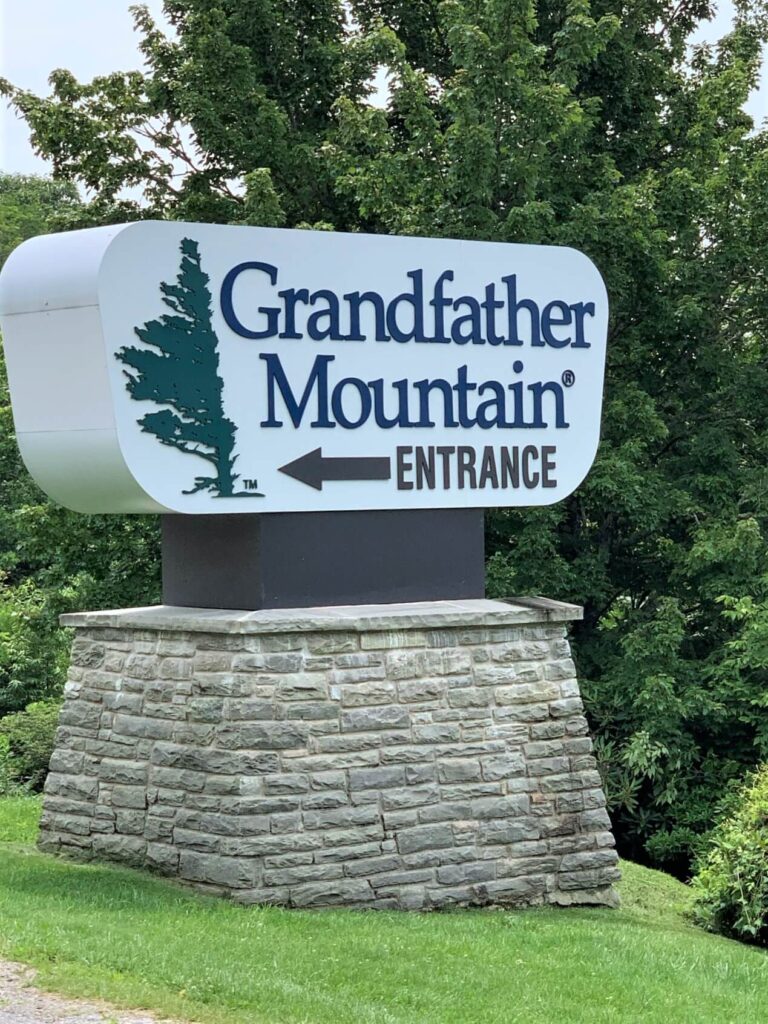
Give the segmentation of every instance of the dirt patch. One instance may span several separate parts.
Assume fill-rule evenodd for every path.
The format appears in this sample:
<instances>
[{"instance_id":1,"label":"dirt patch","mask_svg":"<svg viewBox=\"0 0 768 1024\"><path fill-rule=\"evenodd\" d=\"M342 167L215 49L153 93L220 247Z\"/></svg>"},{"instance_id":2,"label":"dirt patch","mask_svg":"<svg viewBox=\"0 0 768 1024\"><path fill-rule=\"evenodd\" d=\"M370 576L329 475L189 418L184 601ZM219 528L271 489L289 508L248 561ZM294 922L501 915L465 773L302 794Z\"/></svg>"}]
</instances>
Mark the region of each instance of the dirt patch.
<instances>
[{"instance_id":1,"label":"dirt patch","mask_svg":"<svg viewBox=\"0 0 768 1024\"><path fill-rule=\"evenodd\" d=\"M29 968L15 963L0 961L0 1024L181 1024L161 1019L142 1011L122 1011L103 1003L69 999L34 988L35 972Z\"/></svg>"}]
</instances>

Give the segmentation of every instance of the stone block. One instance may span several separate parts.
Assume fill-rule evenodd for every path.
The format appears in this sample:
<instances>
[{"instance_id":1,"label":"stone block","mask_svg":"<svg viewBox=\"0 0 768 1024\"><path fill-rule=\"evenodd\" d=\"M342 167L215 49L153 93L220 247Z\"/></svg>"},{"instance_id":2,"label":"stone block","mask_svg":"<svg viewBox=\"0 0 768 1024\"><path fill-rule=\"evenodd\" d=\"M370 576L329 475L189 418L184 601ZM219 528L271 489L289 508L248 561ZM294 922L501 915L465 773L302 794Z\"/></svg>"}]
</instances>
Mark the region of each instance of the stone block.
<instances>
[{"instance_id":1,"label":"stone block","mask_svg":"<svg viewBox=\"0 0 768 1024\"><path fill-rule=\"evenodd\" d=\"M115 734L128 737L153 740L162 739L170 739L173 733L174 723L170 721L143 716L139 717L117 714L113 724L113 730Z\"/></svg>"},{"instance_id":2,"label":"stone block","mask_svg":"<svg viewBox=\"0 0 768 1024\"><path fill-rule=\"evenodd\" d=\"M352 769L349 773L349 786L351 791L362 790L379 790L403 786L405 782L405 769L401 767L378 767L370 769Z\"/></svg>"},{"instance_id":3,"label":"stone block","mask_svg":"<svg viewBox=\"0 0 768 1024\"><path fill-rule=\"evenodd\" d=\"M483 824L479 829L477 841L482 846L490 846L498 844L509 845L531 840L539 840L540 832L540 827L537 822L529 820L518 821L500 820L496 819Z\"/></svg>"},{"instance_id":4,"label":"stone block","mask_svg":"<svg viewBox=\"0 0 768 1024\"><path fill-rule=\"evenodd\" d=\"M343 712L341 719L342 730L351 732L358 731L372 731L384 729L405 728L410 727L410 715L406 708L390 705L380 707L360 708Z\"/></svg>"},{"instance_id":5,"label":"stone block","mask_svg":"<svg viewBox=\"0 0 768 1024\"><path fill-rule=\"evenodd\" d=\"M569 717L573 715L581 715L583 712L582 700L578 697L568 698L550 701L549 712L553 718L560 718Z\"/></svg>"},{"instance_id":6,"label":"stone block","mask_svg":"<svg viewBox=\"0 0 768 1024\"><path fill-rule=\"evenodd\" d=\"M364 806L362 807L348 807L329 810L312 811L307 809L303 814L303 827L308 830L337 828L342 827L347 828L358 825L371 825L381 820L377 806Z\"/></svg>"},{"instance_id":7,"label":"stone block","mask_svg":"<svg viewBox=\"0 0 768 1024\"><path fill-rule=\"evenodd\" d=\"M302 799L302 805L304 809L332 809L348 805L350 804L350 795L344 790L335 791L327 790L304 795ZM351 801L357 803L367 803L372 802L368 799L364 800Z\"/></svg>"},{"instance_id":8,"label":"stone block","mask_svg":"<svg viewBox=\"0 0 768 1024\"><path fill-rule=\"evenodd\" d=\"M398 687L398 694L401 701L408 703L428 702L427 703L440 701L446 693L447 685L445 681L438 679L425 679L417 681L400 683Z\"/></svg>"},{"instance_id":9,"label":"stone block","mask_svg":"<svg viewBox=\"0 0 768 1024\"><path fill-rule=\"evenodd\" d=\"M327 695L327 685L323 676L319 673L312 674L291 674L278 684L276 695L277 701L298 701L323 700Z\"/></svg>"},{"instance_id":10,"label":"stone block","mask_svg":"<svg viewBox=\"0 0 768 1024\"><path fill-rule=\"evenodd\" d=\"M418 807L428 804L436 803L440 798L440 790L436 784L422 786L411 786L400 789L390 789L383 792L380 797L381 805L384 811L390 811Z\"/></svg>"},{"instance_id":11,"label":"stone block","mask_svg":"<svg viewBox=\"0 0 768 1024\"><path fill-rule=\"evenodd\" d=\"M219 727L217 742L227 750L238 750L242 749L275 751L306 746L309 733L307 726L294 722L279 721L271 722L246 723Z\"/></svg>"},{"instance_id":12,"label":"stone block","mask_svg":"<svg viewBox=\"0 0 768 1024\"><path fill-rule=\"evenodd\" d=\"M310 784L310 788L316 790L321 790L326 789L335 790L344 788L346 784L346 776L345 772L336 770L318 771L309 776Z\"/></svg>"},{"instance_id":13,"label":"stone block","mask_svg":"<svg viewBox=\"0 0 768 1024\"><path fill-rule=\"evenodd\" d=\"M279 774L281 775L267 776L263 779L264 792L270 795L277 795L301 793L306 793L310 787L310 776L306 774Z\"/></svg>"},{"instance_id":14,"label":"stone block","mask_svg":"<svg viewBox=\"0 0 768 1024\"><path fill-rule=\"evenodd\" d=\"M367 682L382 680L386 679L386 671L383 665L373 665L360 667L343 669L338 667L334 674L336 684L341 685L357 684Z\"/></svg>"},{"instance_id":15,"label":"stone block","mask_svg":"<svg viewBox=\"0 0 768 1024\"><path fill-rule=\"evenodd\" d=\"M337 707L324 701L318 701L312 704L302 703L294 703L287 707L286 716L288 720L298 720L317 723L310 730L313 735L319 735L323 732L335 732L338 728L339 713Z\"/></svg>"},{"instance_id":16,"label":"stone block","mask_svg":"<svg viewBox=\"0 0 768 1024\"><path fill-rule=\"evenodd\" d=\"M311 634L306 637L307 650L314 654L343 654L357 651L360 647L360 636L355 633L322 633L318 634Z\"/></svg>"},{"instance_id":17,"label":"stone block","mask_svg":"<svg viewBox=\"0 0 768 1024\"><path fill-rule=\"evenodd\" d=\"M87 668L97 668L102 665L105 655L105 648L103 644L90 641L84 638L74 640L72 647L70 659L72 666Z\"/></svg>"},{"instance_id":18,"label":"stone block","mask_svg":"<svg viewBox=\"0 0 768 1024\"><path fill-rule=\"evenodd\" d=\"M490 881L496 877L496 864L490 860L476 863L449 865L437 869L437 879L440 884L455 886L472 883Z\"/></svg>"},{"instance_id":19,"label":"stone block","mask_svg":"<svg viewBox=\"0 0 768 1024\"><path fill-rule=\"evenodd\" d=\"M399 650L414 647L426 647L426 635L423 631L415 630L397 630L395 631L364 633L360 635L360 646L362 650L383 650L394 649Z\"/></svg>"},{"instance_id":20,"label":"stone block","mask_svg":"<svg viewBox=\"0 0 768 1024\"><path fill-rule=\"evenodd\" d=\"M187 850L180 850L179 875L182 879L218 885L228 889L249 888L255 886L257 865L255 858L246 858L226 857Z\"/></svg>"},{"instance_id":21,"label":"stone block","mask_svg":"<svg viewBox=\"0 0 768 1024\"><path fill-rule=\"evenodd\" d=\"M495 693L496 702L501 706L508 705L529 704L552 700L560 697L559 687L553 683L531 682L517 682L512 684L496 688Z\"/></svg>"},{"instance_id":22,"label":"stone block","mask_svg":"<svg viewBox=\"0 0 768 1024\"><path fill-rule=\"evenodd\" d=\"M437 781L437 765L431 764L424 764L406 765L404 769L405 773L405 781L406 785L421 785L432 782Z\"/></svg>"},{"instance_id":23,"label":"stone block","mask_svg":"<svg viewBox=\"0 0 768 1024\"><path fill-rule=\"evenodd\" d=\"M394 650L386 655L386 675L388 679L397 681L417 678L426 674L427 668L426 651Z\"/></svg>"},{"instance_id":24,"label":"stone block","mask_svg":"<svg viewBox=\"0 0 768 1024\"><path fill-rule=\"evenodd\" d=\"M209 773L247 775L272 774L279 771L279 756L272 750L262 751L229 751L218 748L192 748L180 746L164 747L162 753L158 754L159 745L155 745L151 756L153 763L163 764L167 763L192 770ZM154 761L157 754L158 761Z\"/></svg>"},{"instance_id":25,"label":"stone block","mask_svg":"<svg viewBox=\"0 0 768 1024\"><path fill-rule=\"evenodd\" d=\"M526 761L523 753L510 753L506 754L488 756L481 759L482 771L482 776L484 780L491 782L507 779L525 774L526 768Z\"/></svg>"},{"instance_id":26,"label":"stone block","mask_svg":"<svg viewBox=\"0 0 768 1024\"><path fill-rule=\"evenodd\" d=\"M453 830L449 824L437 825L421 826L401 831L396 837L398 849L401 854L411 853L427 849L438 849L453 846L454 842Z\"/></svg>"},{"instance_id":27,"label":"stone block","mask_svg":"<svg viewBox=\"0 0 768 1024\"><path fill-rule=\"evenodd\" d=\"M561 660L552 660L548 661L544 668L544 675L547 680L566 680L575 679L576 673L575 666L572 660L569 658Z\"/></svg>"},{"instance_id":28,"label":"stone block","mask_svg":"<svg viewBox=\"0 0 768 1024\"><path fill-rule=\"evenodd\" d=\"M603 849L592 851L586 851L563 855L560 865L561 871L567 872L596 869L607 867L614 867L618 862L618 856L614 849Z\"/></svg>"},{"instance_id":29,"label":"stone block","mask_svg":"<svg viewBox=\"0 0 768 1024\"><path fill-rule=\"evenodd\" d=\"M513 905L534 905L542 900L547 890L546 877L538 874L522 877L506 877L487 883L486 890L489 899Z\"/></svg>"},{"instance_id":30,"label":"stone block","mask_svg":"<svg viewBox=\"0 0 768 1024\"><path fill-rule=\"evenodd\" d=\"M148 842L146 849L146 862L148 867L162 874L171 875L176 875L178 871L180 855L180 851L173 846L157 842Z\"/></svg>"},{"instance_id":31,"label":"stone block","mask_svg":"<svg viewBox=\"0 0 768 1024\"><path fill-rule=\"evenodd\" d=\"M61 748L57 748L50 759L49 772L60 774L72 775L84 774L85 759L86 755L80 752Z\"/></svg>"},{"instance_id":32,"label":"stone block","mask_svg":"<svg viewBox=\"0 0 768 1024\"><path fill-rule=\"evenodd\" d=\"M205 696L231 698L250 696L253 684L247 676L220 672L204 672L195 670L192 681L193 693Z\"/></svg>"},{"instance_id":33,"label":"stone block","mask_svg":"<svg viewBox=\"0 0 768 1024\"><path fill-rule=\"evenodd\" d=\"M355 685L350 684L342 686L331 686L330 695L332 700L339 700L344 707L355 707L375 705L383 705L394 703L396 699L396 688L394 683L384 680L362 683Z\"/></svg>"},{"instance_id":34,"label":"stone block","mask_svg":"<svg viewBox=\"0 0 768 1024\"><path fill-rule=\"evenodd\" d=\"M376 889L378 894L391 894L395 896L399 895L398 890L404 887L424 882L434 882L434 871L430 869L414 869L412 870L399 870L383 873L373 877L370 882Z\"/></svg>"},{"instance_id":35,"label":"stone block","mask_svg":"<svg viewBox=\"0 0 768 1024\"><path fill-rule=\"evenodd\" d=\"M482 774L480 762L476 760L448 760L440 764L438 768L438 778L441 783L475 782L480 780Z\"/></svg>"},{"instance_id":36,"label":"stone block","mask_svg":"<svg viewBox=\"0 0 768 1024\"><path fill-rule=\"evenodd\" d=\"M319 882L290 888L290 902L292 906L299 908L345 905L356 905L368 903L373 899L373 892L368 882L361 879L346 879L325 883Z\"/></svg>"},{"instance_id":37,"label":"stone block","mask_svg":"<svg viewBox=\"0 0 768 1024\"><path fill-rule=\"evenodd\" d=\"M456 724L439 723L437 724L414 725L412 729L413 738L416 743L451 743L460 739L460 726Z\"/></svg>"},{"instance_id":38,"label":"stone block","mask_svg":"<svg viewBox=\"0 0 768 1024\"><path fill-rule=\"evenodd\" d=\"M146 787L142 785L113 785L112 791L111 803L113 807L136 808L144 809L147 805L147 798Z\"/></svg>"},{"instance_id":39,"label":"stone block","mask_svg":"<svg viewBox=\"0 0 768 1024\"><path fill-rule=\"evenodd\" d=\"M95 804L98 792L98 783L93 777L81 775L75 775L56 773L49 773L45 785L45 794L73 801L80 801L90 804Z\"/></svg>"},{"instance_id":40,"label":"stone block","mask_svg":"<svg viewBox=\"0 0 768 1024\"><path fill-rule=\"evenodd\" d=\"M147 841L141 837L112 834L93 834L91 848L95 856L139 867L145 865L146 859Z\"/></svg>"},{"instance_id":41,"label":"stone block","mask_svg":"<svg viewBox=\"0 0 768 1024\"><path fill-rule=\"evenodd\" d=\"M98 777L105 782L118 782L124 785L143 785L146 781L148 767L145 761L115 761L104 757L98 767Z\"/></svg>"},{"instance_id":42,"label":"stone block","mask_svg":"<svg viewBox=\"0 0 768 1024\"><path fill-rule=\"evenodd\" d=\"M450 690L447 695L447 701L450 707L458 709L481 708L487 708L493 701L493 692L488 689L479 689L475 687L463 687Z\"/></svg>"},{"instance_id":43,"label":"stone block","mask_svg":"<svg viewBox=\"0 0 768 1024\"><path fill-rule=\"evenodd\" d=\"M81 700L74 699L66 701L60 713L59 720L59 726L67 726L89 731L97 731L100 724L102 709L100 705Z\"/></svg>"}]
</instances>

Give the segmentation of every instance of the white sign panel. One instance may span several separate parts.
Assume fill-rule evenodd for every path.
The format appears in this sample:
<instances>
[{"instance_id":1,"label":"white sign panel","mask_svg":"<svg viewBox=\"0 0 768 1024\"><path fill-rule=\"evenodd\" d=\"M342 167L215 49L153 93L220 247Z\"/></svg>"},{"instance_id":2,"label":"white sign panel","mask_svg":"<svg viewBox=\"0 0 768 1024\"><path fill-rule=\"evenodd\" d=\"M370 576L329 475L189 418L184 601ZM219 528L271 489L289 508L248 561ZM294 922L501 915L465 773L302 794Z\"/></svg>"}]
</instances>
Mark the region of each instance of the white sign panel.
<instances>
[{"instance_id":1,"label":"white sign panel","mask_svg":"<svg viewBox=\"0 0 768 1024\"><path fill-rule=\"evenodd\" d=\"M606 291L597 269L583 254L569 248L160 222L142 222L32 239L12 254L0 279L0 310L16 428L23 459L40 486L65 506L85 512L152 512L217 513L544 505L567 497L588 473L598 447L608 313Z\"/></svg>"}]
</instances>

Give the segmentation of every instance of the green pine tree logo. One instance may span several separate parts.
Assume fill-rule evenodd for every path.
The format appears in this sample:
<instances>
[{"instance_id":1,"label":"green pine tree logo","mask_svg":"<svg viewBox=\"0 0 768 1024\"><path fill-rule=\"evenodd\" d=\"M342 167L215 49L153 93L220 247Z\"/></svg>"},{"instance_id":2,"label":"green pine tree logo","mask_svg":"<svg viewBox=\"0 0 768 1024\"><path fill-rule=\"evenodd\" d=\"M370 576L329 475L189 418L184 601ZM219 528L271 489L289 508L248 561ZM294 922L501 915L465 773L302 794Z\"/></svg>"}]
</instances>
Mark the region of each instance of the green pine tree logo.
<instances>
[{"instance_id":1,"label":"green pine tree logo","mask_svg":"<svg viewBox=\"0 0 768 1024\"><path fill-rule=\"evenodd\" d=\"M116 353L116 358L135 372L125 371L127 392L137 401L149 401L166 408L145 414L138 422L144 432L154 435L160 443L211 463L214 475L195 477L194 487L182 492L189 495L204 490L216 497L263 497L256 491L234 490L239 476L232 471L237 457L233 454L237 427L223 412L223 381L219 374L218 338L212 326L212 310L208 276L202 269L198 243L185 237L180 244L181 262L176 284L160 283L163 301L170 311L134 330L146 347L125 346Z\"/></svg>"}]
</instances>

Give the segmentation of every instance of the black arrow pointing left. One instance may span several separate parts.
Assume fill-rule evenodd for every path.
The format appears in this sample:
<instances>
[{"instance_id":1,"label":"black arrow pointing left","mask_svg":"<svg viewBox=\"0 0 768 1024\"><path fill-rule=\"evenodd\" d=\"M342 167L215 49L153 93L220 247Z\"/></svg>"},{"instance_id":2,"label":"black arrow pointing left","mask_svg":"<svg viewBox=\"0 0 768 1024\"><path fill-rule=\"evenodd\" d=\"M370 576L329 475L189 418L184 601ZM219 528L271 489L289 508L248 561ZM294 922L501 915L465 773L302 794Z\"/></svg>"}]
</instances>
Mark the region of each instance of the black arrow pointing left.
<instances>
[{"instance_id":1,"label":"black arrow pointing left","mask_svg":"<svg viewBox=\"0 0 768 1024\"><path fill-rule=\"evenodd\" d=\"M391 463L389 457L323 457L321 448L318 448L279 468L279 471L318 490L322 490L324 481L348 481L389 480L391 476Z\"/></svg>"}]
</instances>

